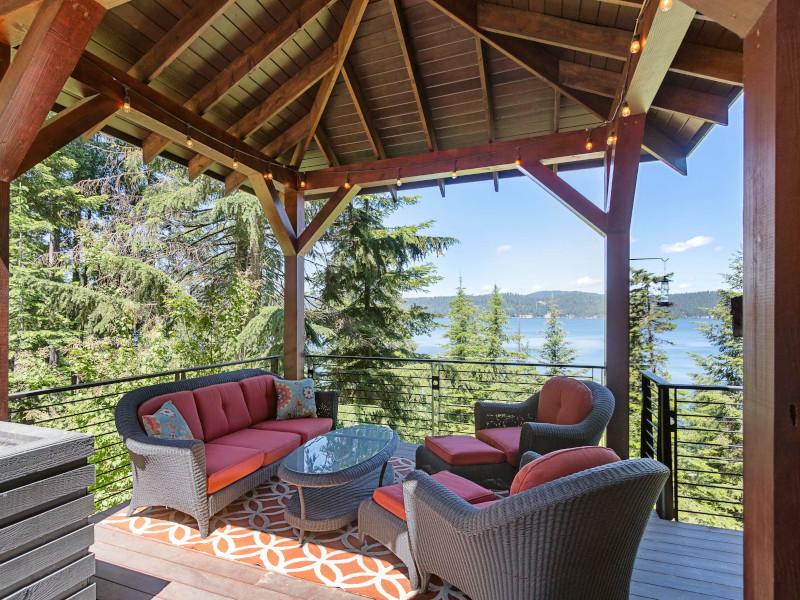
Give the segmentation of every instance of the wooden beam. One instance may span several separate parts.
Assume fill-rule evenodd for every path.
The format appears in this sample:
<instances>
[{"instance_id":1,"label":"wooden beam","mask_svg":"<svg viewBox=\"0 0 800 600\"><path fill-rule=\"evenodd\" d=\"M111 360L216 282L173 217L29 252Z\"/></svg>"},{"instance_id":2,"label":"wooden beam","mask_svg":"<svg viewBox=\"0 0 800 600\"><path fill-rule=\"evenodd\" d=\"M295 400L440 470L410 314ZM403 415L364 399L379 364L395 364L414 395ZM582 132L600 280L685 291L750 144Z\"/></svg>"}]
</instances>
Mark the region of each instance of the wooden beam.
<instances>
[{"instance_id":1,"label":"wooden beam","mask_svg":"<svg viewBox=\"0 0 800 600\"><path fill-rule=\"evenodd\" d=\"M297 253L304 256L311 250L313 246L324 234L349 204L351 200L357 196L361 188L357 185L352 185L348 190L343 186L337 189L333 196L327 201L298 238L297 245Z\"/></svg>"},{"instance_id":2,"label":"wooden beam","mask_svg":"<svg viewBox=\"0 0 800 600\"><path fill-rule=\"evenodd\" d=\"M248 176L252 170L262 175L266 172L272 159L247 143L227 133L220 128L107 62L85 51L71 76L80 83L116 100L121 107L123 93L122 84L126 84L131 93L132 109L125 117L147 129L168 137L177 143L184 143L187 125L191 127L195 150L203 153L216 161L225 162L232 160L232 149L236 149L240 169ZM279 165L273 165L272 170L276 181L284 186L295 187L297 179L295 171Z\"/></svg>"},{"instance_id":3,"label":"wooden beam","mask_svg":"<svg viewBox=\"0 0 800 600\"><path fill-rule=\"evenodd\" d=\"M650 124L645 131L643 142L643 146L646 151L683 175L687 175L687 155L684 149L662 132L655 125Z\"/></svg>"},{"instance_id":4,"label":"wooden beam","mask_svg":"<svg viewBox=\"0 0 800 600\"><path fill-rule=\"evenodd\" d=\"M104 95L96 95L82 99L45 121L18 169L15 178L23 174L36 165L80 136L85 131L87 122L93 122L110 111L116 111L119 107L117 101Z\"/></svg>"},{"instance_id":5,"label":"wooden beam","mask_svg":"<svg viewBox=\"0 0 800 600\"><path fill-rule=\"evenodd\" d=\"M629 57L632 32L620 29L595 25L556 16L478 1L477 25L483 30L546 44L607 57L625 60Z\"/></svg>"},{"instance_id":6,"label":"wooden beam","mask_svg":"<svg viewBox=\"0 0 800 600\"><path fill-rule=\"evenodd\" d=\"M284 261L284 378L298 380L304 378L305 338L305 330L304 257L294 252L290 254L285 254ZM302 195L293 190L289 190L284 197L291 225L301 236L305 225L305 212L304 199Z\"/></svg>"},{"instance_id":7,"label":"wooden beam","mask_svg":"<svg viewBox=\"0 0 800 600\"><path fill-rule=\"evenodd\" d=\"M9 421L9 373L10 369L9 356L9 335L10 295L9 291L10 277L10 183L0 181L0 421ZM0 44L0 79L6 74L11 60L11 48L4 44Z\"/></svg>"},{"instance_id":8,"label":"wooden beam","mask_svg":"<svg viewBox=\"0 0 800 600\"><path fill-rule=\"evenodd\" d=\"M290 256L296 254L295 245L297 237L293 223L289 216L277 190L272 182L257 174L253 174L249 177L251 185L260 203L280 248L285 256Z\"/></svg>"},{"instance_id":9,"label":"wooden beam","mask_svg":"<svg viewBox=\"0 0 800 600\"><path fill-rule=\"evenodd\" d=\"M605 235L607 216L603 210L589 200L547 167L539 162L532 162L518 168L519 170L539 185L552 196L601 235Z\"/></svg>"},{"instance_id":10,"label":"wooden beam","mask_svg":"<svg viewBox=\"0 0 800 600\"><path fill-rule=\"evenodd\" d=\"M741 87L743 83L743 53L724 50L688 42L684 42L678 51L670 67L670 71L718 82Z\"/></svg>"},{"instance_id":11,"label":"wooden beam","mask_svg":"<svg viewBox=\"0 0 800 600\"><path fill-rule=\"evenodd\" d=\"M335 167L340 166L340 162L335 151L330 143L329 139L322 126L318 126L314 138L320 151L329 167Z\"/></svg>"},{"instance_id":12,"label":"wooden beam","mask_svg":"<svg viewBox=\"0 0 800 600\"><path fill-rule=\"evenodd\" d=\"M184 105L188 109L202 115L208 111L232 89L241 83L245 78L278 50L297 33L318 17L320 12L336 0L304 0L301 4L278 23L274 28L270 28L251 45L249 46L191 97ZM142 145L146 163L159 154L169 145L170 140L152 133Z\"/></svg>"},{"instance_id":13,"label":"wooden beam","mask_svg":"<svg viewBox=\"0 0 800 600\"><path fill-rule=\"evenodd\" d=\"M358 28L369 0L352 0L351 4L336 43L337 60L335 66L322 80L310 112L311 117L309 133L303 141L299 144L299 148L292 160L292 166L299 167L319 125L324 111Z\"/></svg>"},{"instance_id":14,"label":"wooden beam","mask_svg":"<svg viewBox=\"0 0 800 600\"><path fill-rule=\"evenodd\" d=\"M478 27L477 10L477 0L426 0L431 4L460 24L475 35L479 36L488 44L524 68L532 74L577 103L602 120L606 120L611 109L608 100L580 90L572 90L561 85L558 78L558 58L536 43L530 41L485 31Z\"/></svg>"},{"instance_id":15,"label":"wooden beam","mask_svg":"<svg viewBox=\"0 0 800 600\"><path fill-rule=\"evenodd\" d=\"M350 94L363 128L366 134L376 159L385 159L387 155L385 151L373 119L368 107L357 77L350 62L346 59L343 64L342 71L343 78ZM318 133L315 132L315 139Z\"/></svg>"},{"instance_id":16,"label":"wooden beam","mask_svg":"<svg viewBox=\"0 0 800 600\"><path fill-rule=\"evenodd\" d=\"M307 172L306 194L331 194L343 184L349 172L351 185L357 184L364 188L381 187L395 183L399 169L404 182L424 181L449 178L456 160L460 175L516 169L515 160L519 154L523 166L532 161L554 162L560 160L591 159L601 157L606 147L606 135L604 129L598 128L589 132L596 151L588 152L585 147L587 136L586 131L576 131L448 150L356 164L345 165L340 167Z\"/></svg>"},{"instance_id":17,"label":"wooden beam","mask_svg":"<svg viewBox=\"0 0 800 600\"><path fill-rule=\"evenodd\" d=\"M616 95L622 75L608 70L563 60L559 64L559 80L562 85L574 89L581 90L607 97L612 98Z\"/></svg>"},{"instance_id":18,"label":"wooden beam","mask_svg":"<svg viewBox=\"0 0 800 600\"><path fill-rule=\"evenodd\" d=\"M492 144L495 140L494 114L487 56L483 46L484 42L481 38L476 36L476 49L478 61L477 60L485 116L487 124L487 141Z\"/></svg>"},{"instance_id":19,"label":"wooden beam","mask_svg":"<svg viewBox=\"0 0 800 600\"><path fill-rule=\"evenodd\" d=\"M560 128L561 110L561 94L556 90L554 95L553 116L553 120L552 133L554 134L558 133ZM557 174L558 170L558 164L554 163L552 166L552 172Z\"/></svg>"},{"instance_id":20,"label":"wooden beam","mask_svg":"<svg viewBox=\"0 0 800 600\"><path fill-rule=\"evenodd\" d=\"M800 408L794 382L800 367L800 235L800 168L800 99L800 48L795 40L800 27L800 5L794 0L773 0L745 40L744 175L744 596L745 600L785 600L796 598L800 584L800 483Z\"/></svg>"},{"instance_id":21,"label":"wooden beam","mask_svg":"<svg viewBox=\"0 0 800 600\"><path fill-rule=\"evenodd\" d=\"M606 384L615 398L615 409L607 430L607 445L616 451L620 457L627 458L629 454L629 376L630 353L629 344L630 312L630 230L646 116L639 113L621 121L617 132L618 140L612 151L611 162L609 199L606 234L606 298L605 342Z\"/></svg>"},{"instance_id":22,"label":"wooden beam","mask_svg":"<svg viewBox=\"0 0 800 600\"><path fill-rule=\"evenodd\" d=\"M683 0L684 3L718 23L743 38L747 36L763 13L770 0Z\"/></svg>"},{"instance_id":23,"label":"wooden beam","mask_svg":"<svg viewBox=\"0 0 800 600\"><path fill-rule=\"evenodd\" d=\"M10 181L15 176L34 140L69 76L70 72L106 10L94 0L45 0L35 18L29 31L0 83L0 181Z\"/></svg>"}]
</instances>

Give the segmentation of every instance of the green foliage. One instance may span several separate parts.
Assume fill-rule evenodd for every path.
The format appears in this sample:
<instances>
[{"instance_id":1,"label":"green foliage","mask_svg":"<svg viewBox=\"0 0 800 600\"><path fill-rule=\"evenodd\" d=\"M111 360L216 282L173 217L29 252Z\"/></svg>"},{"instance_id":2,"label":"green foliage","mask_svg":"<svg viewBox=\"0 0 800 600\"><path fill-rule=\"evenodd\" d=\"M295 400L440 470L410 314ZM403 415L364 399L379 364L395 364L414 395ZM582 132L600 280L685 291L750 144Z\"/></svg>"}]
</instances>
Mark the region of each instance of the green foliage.
<instances>
[{"instance_id":1,"label":"green foliage","mask_svg":"<svg viewBox=\"0 0 800 600\"><path fill-rule=\"evenodd\" d=\"M578 354L574 347L567 339L567 333L560 319L560 310L554 296L551 296L548 307L548 316L545 329L541 332L544 336L545 342L536 354L541 362L553 365L564 365L573 362ZM567 374L565 367L553 366L547 369L546 373L548 377L553 377Z\"/></svg>"},{"instance_id":2,"label":"green foliage","mask_svg":"<svg viewBox=\"0 0 800 600\"><path fill-rule=\"evenodd\" d=\"M450 303L450 308L448 314L448 325L443 336L447 341L444 346L444 356L452 359L463 360L480 357L480 350L479 329L477 320L478 312L477 306L466 294L462 279L460 276L456 295Z\"/></svg>"}]
</instances>

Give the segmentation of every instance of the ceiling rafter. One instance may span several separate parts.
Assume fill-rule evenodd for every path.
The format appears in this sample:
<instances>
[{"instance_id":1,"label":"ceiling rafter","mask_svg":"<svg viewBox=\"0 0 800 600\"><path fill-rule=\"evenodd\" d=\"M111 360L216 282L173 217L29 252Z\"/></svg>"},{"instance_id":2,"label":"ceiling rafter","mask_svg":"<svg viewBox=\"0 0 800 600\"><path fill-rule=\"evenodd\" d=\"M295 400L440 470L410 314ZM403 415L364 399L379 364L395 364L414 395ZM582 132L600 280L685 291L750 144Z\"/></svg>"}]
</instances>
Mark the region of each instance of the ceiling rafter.
<instances>
[{"instance_id":1,"label":"ceiling rafter","mask_svg":"<svg viewBox=\"0 0 800 600\"><path fill-rule=\"evenodd\" d=\"M314 137L318 147L329 167L333 167L340 166L340 161L330 142L328 137L322 126L320 124L315 132Z\"/></svg>"},{"instance_id":2,"label":"ceiling rafter","mask_svg":"<svg viewBox=\"0 0 800 600\"><path fill-rule=\"evenodd\" d=\"M245 78L278 51L290 40L319 16L321 12L337 0L304 0L296 9L291 12L274 27L270 28L246 49L220 71L189 99L183 104L187 108L202 115L210 110L234 88L240 84ZM144 163L148 163L165 149L169 145L170 140L152 133L143 144Z\"/></svg>"},{"instance_id":3,"label":"ceiling rafter","mask_svg":"<svg viewBox=\"0 0 800 600\"><path fill-rule=\"evenodd\" d=\"M385 159L387 156L362 90L357 77L349 60L345 59L342 69L342 73L345 84L349 92L355 108L374 154L376 159Z\"/></svg>"},{"instance_id":4,"label":"ceiling rafter","mask_svg":"<svg viewBox=\"0 0 800 600\"><path fill-rule=\"evenodd\" d=\"M477 60L484 110L487 126L487 141L492 144L495 140L494 114L489 75L489 66L483 40L477 36L475 38L476 44ZM499 193L499 178L497 172L492 172L494 191Z\"/></svg>"}]
</instances>

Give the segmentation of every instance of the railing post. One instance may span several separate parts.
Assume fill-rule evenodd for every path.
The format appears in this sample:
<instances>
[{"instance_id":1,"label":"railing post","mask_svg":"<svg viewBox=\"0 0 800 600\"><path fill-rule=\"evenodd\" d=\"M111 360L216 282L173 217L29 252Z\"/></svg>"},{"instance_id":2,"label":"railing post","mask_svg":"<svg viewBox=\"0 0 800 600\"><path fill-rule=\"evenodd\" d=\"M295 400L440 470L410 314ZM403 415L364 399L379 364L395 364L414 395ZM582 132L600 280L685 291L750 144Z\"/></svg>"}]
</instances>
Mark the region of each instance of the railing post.
<instances>
[{"instance_id":1,"label":"railing post","mask_svg":"<svg viewBox=\"0 0 800 600\"><path fill-rule=\"evenodd\" d=\"M439 408L438 403L439 397L440 379L439 372L440 366L438 362L431 362L431 379L430 383L431 391L431 435L433 436L437 435L437 428L436 423L437 419L437 415Z\"/></svg>"},{"instance_id":2,"label":"railing post","mask_svg":"<svg viewBox=\"0 0 800 600\"><path fill-rule=\"evenodd\" d=\"M277 356L270 358L270 369L272 373L278 374L279 364L279 358Z\"/></svg>"},{"instance_id":3,"label":"railing post","mask_svg":"<svg viewBox=\"0 0 800 600\"><path fill-rule=\"evenodd\" d=\"M654 440L653 424L651 419L652 413L652 402L650 382L646 375L642 374L641 379L641 392L642 396L641 417L640 440L640 458L655 458L652 454L651 447L655 447ZM646 443L650 440L650 448Z\"/></svg>"},{"instance_id":4,"label":"railing post","mask_svg":"<svg viewBox=\"0 0 800 600\"><path fill-rule=\"evenodd\" d=\"M669 387L658 385L658 442L657 449L659 461L670 469L670 474L658 501L657 511L661 519L672 520L676 517L675 497L675 476L672 455L672 432Z\"/></svg>"}]
</instances>

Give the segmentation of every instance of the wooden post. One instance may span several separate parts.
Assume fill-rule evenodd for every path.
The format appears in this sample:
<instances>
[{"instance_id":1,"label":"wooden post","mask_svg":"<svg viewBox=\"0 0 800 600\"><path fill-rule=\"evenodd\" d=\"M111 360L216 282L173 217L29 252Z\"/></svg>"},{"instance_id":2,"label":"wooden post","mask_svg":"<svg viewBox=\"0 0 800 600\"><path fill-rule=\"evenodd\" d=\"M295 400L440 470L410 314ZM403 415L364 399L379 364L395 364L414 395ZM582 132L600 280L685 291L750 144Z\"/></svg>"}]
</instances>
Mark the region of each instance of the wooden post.
<instances>
[{"instance_id":1,"label":"wooden post","mask_svg":"<svg viewBox=\"0 0 800 600\"><path fill-rule=\"evenodd\" d=\"M284 254L284 374L285 379L298 380L304 378L304 346L305 342L304 317L304 256L296 254L290 255ZM290 222L297 236L301 234L305 226L305 214L303 193L285 187L284 203Z\"/></svg>"},{"instance_id":2,"label":"wooden post","mask_svg":"<svg viewBox=\"0 0 800 600\"><path fill-rule=\"evenodd\" d=\"M606 384L613 394L615 401L615 410L607 430L607 445L616 451L621 458L629 457L630 415L629 379L630 357L629 341L630 311L629 289L630 285L630 229L645 121L645 114L639 114L618 121L616 125L618 140L611 156L609 179L610 186L606 242L606 291L605 340Z\"/></svg>"},{"instance_id":3,"label":"wooden post","mask_svg":"<svg viewBox=\"0 0 800 600\"><path fill-rule=\"evenodd\" d=\"M9 248L10 226L9 220L10 212L10 184L6 182L0 182L0 421L9 421L9 285Z\"/></svg>"},{"instance_id":4,"label":"wooden post","mask_svg":"<svg viewBox=\"0 0 800 600\"><path fill-rule=\"evenodd\" d=\"M800 109L800 46L797 42L797 32L800 28L800 4L795 0L773 0L745 40L744 65L745 96L744 247L744 573L745 600L779 600L796 598L800 584L800 399L795 388L800 369L800 183L800 123L797 116Z\"/></svg>"}]
</instances>

